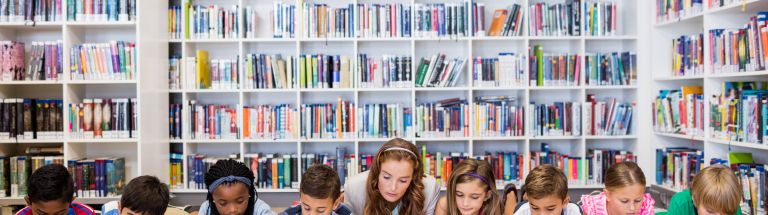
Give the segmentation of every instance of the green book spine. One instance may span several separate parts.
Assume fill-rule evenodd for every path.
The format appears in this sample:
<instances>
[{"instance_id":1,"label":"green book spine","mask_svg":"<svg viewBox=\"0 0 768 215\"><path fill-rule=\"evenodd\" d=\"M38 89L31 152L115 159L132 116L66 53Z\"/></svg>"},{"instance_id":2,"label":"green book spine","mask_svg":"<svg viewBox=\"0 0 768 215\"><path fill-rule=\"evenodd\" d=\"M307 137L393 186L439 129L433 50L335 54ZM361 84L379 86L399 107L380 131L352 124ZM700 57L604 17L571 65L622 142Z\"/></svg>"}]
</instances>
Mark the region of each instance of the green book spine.
<instances>
[{"instance_id":1,"label":"green book spine","mask_svg":"<svg viewBox=\"0 0 768 215\"><path fill-rule=\"evenodd\" d=\"M190 2L186 2L184 6L184 10L183 14L184 24L185 29L184 30L185 39L189 39L189 31L190 27L189 24L189 12L191 8L190 6Z\"/></svg>"},{"instance_id":2,"label":"green book spine","mask_svg":"<svg viewBox=\"0 0 768 215\"><path fill-rule=\"evenodd\" d=\"M301 56L300 56L298 65L299 67L299 74L300 80L299 82L300 88L306 88L306 68L305 64L306 60L305 57Z\"/></svg>"},{"instance_id":3,"label":"green book spine","mask_svg":"<svg viewBox=\"0 0 768 215\"><path fill-rule=\"evenodd\" d=\"M423 84L427 71L426 71L428 67L429 63L424 59L423 58L419 68L419 74L417 78L417 86L423 86Z\"/></svg>"},{"instance_id":4,"label":"green book spine","mask_svg":"<svg viewBox=\"0 0 768 215\"><path fill-rule=\"evenodd\" d=\"M544 66L543 51L543 47L540 45L535 45L534 49L535 57L536 55L537 69L537 86L543 86L544 84Z\"/></svg>"},{"instance_id":5,"label":"green book spine","mask_svg":"<svg viewBox=\"0 0 768 215\"><path fill-rule=\"evenodd\" d=\"M291 187L291 160L290 155L283 155L284 165L283 171L284 170L283 176L284 174L284 180L280 183L283 183L285 188L287 188Z\"/></svg>"},{"instance_id":6,"label":"green book spine","mask_svg":"<svg viewBox=\"0 0 768 215\"><path fill-rule=\"evenodd\" d=\"M312 86L313 88L319 86L317 85L318 77L318 60L319 56L314 56L311 58L312 64L311 62L312 68Z\"/></svg>"}]
</instances>

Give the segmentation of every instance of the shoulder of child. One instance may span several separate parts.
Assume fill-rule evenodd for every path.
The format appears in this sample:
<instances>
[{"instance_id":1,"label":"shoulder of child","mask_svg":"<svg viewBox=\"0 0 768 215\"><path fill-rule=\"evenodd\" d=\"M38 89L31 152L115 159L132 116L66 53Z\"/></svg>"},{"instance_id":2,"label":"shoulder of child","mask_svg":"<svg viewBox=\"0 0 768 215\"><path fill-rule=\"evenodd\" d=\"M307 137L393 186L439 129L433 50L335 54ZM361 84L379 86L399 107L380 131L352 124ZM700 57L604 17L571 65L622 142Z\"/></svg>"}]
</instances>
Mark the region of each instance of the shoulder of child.
<instances>
[{"instance_id":1,"label":"shoulder of child","mask_svg":"<svg viewBox=\"0 0 768 215\"><path fill-rule=\"evenodd\" d=\"M200 207L198 211L198 215L208 215L210 210L208 200L204 200Z\"/></svg>"},{"instance_id":2,"label":"shoulder of child","mask_svg":"<svg viewBox=\"0 0 768 215\"><path fill-rule=\"evenodd\" d=\"M440 215L447 214L447 197L445 196L441 197L440 198L435 209L435 215Z\"/></svg>"},{"instance_id":3,"label":"shoulder of child","mask_svg":"<svg viewBox=\"0 0 768 215\"><path fill-rule=\"evenodd\" d=\"M297 205L287 208L282 212L277 215L296 215L301 214L301 205Z\"/></svg>"},{"instance_id":4,"label":"shoulder of child","mask_svg":"<svg viewBox=\"0 0 768 215\"><path fill-rule=\"evenodd\" d=\"M668 208L669 214L694 214L694 209L693 200L689 190L684 190L673 195L669 202L669 206Z\"/></svg>"},{"instance_id":5,"label":"shoulder of child","mask_svg":"<svg viewBox=\"0 0 768 215\"><path fill-rule=\"evenodd\" d=\"M357 175L352 177L347 180L344 186L344 202L354 214L362 214L365 204L367 192L366 187L367 180L369 172L368 170Z\"/></svg>"},{"instance_id":6,"label":"shoulder of child","mask_svg":"<svg viewBox=\"0 0 768 215\"><path fill-rule=\"evenodd\" d=\"M602 191L596 194L582 195L580 200L581 204L581 209L587 214L594 214L598 215L603 214L607 214L605 202L605 195Z\"/></svg>"},{"instance_id":7,"label":"shoulder of child","mask_svg":"<svg viewBox=\"0 0 768 215\"><path fill-rule=\"evenodd\" d=\"M256 215L276 215L276 214L267 203L260 199L256 199L256 200L254 203L254 207L253 214Z\"/></svg>"},{"instance_id":8,"label":"shoulder of child","mask_svg":"<svg viewBox=\"0 0 768 215\"><path fill-rule=\"evenodd\" d=\"M346 203L343 203L339 205L339 207L334 210L334 215L352 215L354 214L350 208Z\"/></svg>"},{"instance_id":9,"label":"shoulder of child","mask_svg":"<svg viewBox=\"0 0 768 215\"><path fill-rule=\"evenodd\" d=\"M75 215L94 215L96 214L93 209L89 206L78 202L72 202L70 205L70 210L71 208Z\"/></svg>"},{"instance_id":10,"label":"shoulder of child","mask_svg":"<svg viewBox=\"0 0 768 215\"><path fill-rule=\"evenodd\" d=\"M531 214L530 210L530 206L528 202L524 201L525 202L520 202L515 210L514 215L527 215Z\"/></svg>"},{"instance_id":11,"label":"shoulder of child","mask_svg":"<svg viewBox=\"0 0 768 215\"><path fill-rule=\"evenodd\" d=\"M102 213L102 215L118 215L119 213L119 208L118 210L119 204L118 206L118 201L111 201L104 204L101 209Z\"/></svg>"},{"instance_id":12,"label":"shoulder of child","mask_svg":"<svg viewBox=\"0 0 768 215\"><path fill-rule=\"evenodd\" d=\"M582 215L582 213L581 209L577 204L573 203L568 203L568 204L564 210L564 213L562 214L569 215Z\"/></svg>"}]
</instances>

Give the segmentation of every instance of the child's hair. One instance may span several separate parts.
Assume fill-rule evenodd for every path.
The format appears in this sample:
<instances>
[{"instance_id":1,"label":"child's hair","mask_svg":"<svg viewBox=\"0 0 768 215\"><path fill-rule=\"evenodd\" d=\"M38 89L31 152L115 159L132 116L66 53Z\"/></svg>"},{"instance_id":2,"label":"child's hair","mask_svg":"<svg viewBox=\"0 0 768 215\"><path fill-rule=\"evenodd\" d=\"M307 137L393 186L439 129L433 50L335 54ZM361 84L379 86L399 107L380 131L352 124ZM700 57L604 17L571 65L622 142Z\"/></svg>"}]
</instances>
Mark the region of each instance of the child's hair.
<instances>
[{"instance_id":1,"label":"child's hair","mask_svg":"<svg viewBox=\"0 0 768 215\"><path fill-rule=\"evenodd\" d=\"M447 196L448 212L449 215L460 215L456 201L456 186L459 184L473 182L477 181L484 185L484 190L492 195L490 198L484 201L482 209L483 214L492 215L501 215L501 198L496 190L495 179L491 165L485 160L468 159L461 162L453 171L448 183L448 192Z\"/></svg>"},{"instance_id":2,"label":"child's hair","mask_svg":"<svg viewBox=\"0 0 768 215\"><path fill-rule=\"evenodd\" d=\"M244 163L230 159L218 160L208 171L205 176L205 183L209 190L207 197L208 202L209 200L210 215L218 215L220 214L215 206L212 194L215 190L217 186L212 187L213 184L217 182L221 184L221 185L237 183L244 183L247 187L250 197L248 200L247 208L244 214L253 214L254 207L254 203L258 197L255 189L253 186L253 182L255 178L253 173Z\"/></svg>"},{"instance_id":3,"label":"child's hair","mask_svg":"<svg viewBox=\"0 0 768 215\"><path fill-rule=\"evenodd\" d=\"M63 202L72 202L74 195L74 184L73 179L66 167L59 164L48 164L34 171L28 180L28 191L27 195L30 202L47 202L56 200L60 200Z\"/></svg>"},{"instance_id":4,"label":"child's hair","mask_svg":"<svg viewBox=\"0 0 768 215\"><path fill-rule=\"evenodd\" d=\"M634 162L625 161L612 165L606 172L604 180L605 184L605 188L610 191L611 190L617 189L633 185L640 185L644 188L646 185L645 176L641 168Z\"/></svg>"},{"instance_id":5,"label":"child's hair","mask_svg":"<svg viewBox=\"0 0 768 215\"><path fill-rule=\"evenodd\" d=\"M712 165L702 170L694 177L690 191L695 205L699 206L703 205L712 210L726 214L733 214L737 211L742 198L741 193L742 190L739 184L739 181L731 169L722 165Z\"/></svg>"},{"instance_id":6,"label":"child's hair","mask_svg":"<svg viewBox=\"0 0 768 215\"><path fill-rule=\"evenodd\" d=\"M167 185L161 182L156 176L144 175L133 179L125 186L124 191L120 200L122 208L128 208L133 211L152 215L163 215L168 205L170 199L169 192Z\"/></svg>"},{"instance_id":7,"label":"child's hair","mask_svg":"<svg viewBox=\"0 0 768 215\"><path fill-rule=\"evenodd\" d=\"M308 195L314 198L321 199L325 199L330 198L335 201L340 195L340 191L341 187L339 178L336 172L330 166L319 164L311 165L302 176L302 181L300 185L300 192L305 195Z\"/></svg>"},{"instance_id":8,"label":"child's hair","mask_svg":"<svg viewBox=\"0 0 768 215\"><path fill-rule=\"evenodd\" d=\"M532 170L531 171L526 178L524 187L525 193L529 199L540 199L554 195L562 199L566 199L568 188L568 184L563 171L549 164L545 164L537 167Z\"/></svg>"},{"instance_id":9,"label":"child's hair","mask_svg":"<svg viewBox=\"0 0 768 215\"><path fill-rule=\"evenodd\" d=\"M424 186L422 181L424 176L423 166L420 159L420 155L415 145L401 138L395 138L385 143L378 151L369 173L366 186L367 196L364 211L364 215L390 214L394 204L387 202L382 196L378 188L378 180L383 162L392 160L397 161L409 161L413 166L413 173L411 182L408 189L400 201L401 204L399 214L422 214L424 206Z\"/></svg>"}]
</instances>

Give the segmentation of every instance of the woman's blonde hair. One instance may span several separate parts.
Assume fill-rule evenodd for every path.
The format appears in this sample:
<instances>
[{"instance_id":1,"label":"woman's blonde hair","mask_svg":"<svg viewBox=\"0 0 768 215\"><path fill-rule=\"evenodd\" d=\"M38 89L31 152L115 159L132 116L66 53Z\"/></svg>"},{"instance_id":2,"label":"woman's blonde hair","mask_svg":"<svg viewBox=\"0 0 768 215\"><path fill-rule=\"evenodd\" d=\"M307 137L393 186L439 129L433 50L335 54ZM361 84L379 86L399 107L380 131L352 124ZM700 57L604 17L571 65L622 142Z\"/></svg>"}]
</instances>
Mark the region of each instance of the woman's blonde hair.
<instances>
[{"instance_id":1,"label":"woman's blonde hair","mask_svg":"<svg viewBox=\"0 0 768 215\"><path fill-rule=\"evenodd\" d=\"M639 185L645 188L646 184L645 176L641 168L634 162L626 161L612 165L607 171L604 180L605 184L605 188L610 191L621 188L634 185Z\"/></svg>"},{"instance_id":2,"label":"woman's blonde hair","mask_svg":"<svg viewBox=\"0 0 768 215\"><path fill-rule=\"evenodd\" d=\"M725 166L721 165L712 165L700 171L694 178L690 190L694 203L698 207L705 206L709 209L725 214L734 214L738 210L742 197L741 192L742 190L739 181L732 170Z\"/></svg>"},{"instance_id":3,"label":"woman's blonde hair","mask_svg":"<svg viewBox=\"0 0 768 215\"><path fill-rule=\"evenodd\" d=\"M460 215L458 207L456 203L456 186L461 183L478 182L483 185L485 192L490 193L491 197L485 200L484 201L482 208L483 215L502 215L502 209L501 198L497 192L493 173L493 169L489 163L484 160L468 159L461 162L454 170L449 180L447 189L448 193L447 195L448 215Z\"/></svg>"},{"instance_id":4,"label":"woman's blonde hair","mask_svg":"<svg viewBox=\"0 0 768 215\"><path fill-rule=\"evenodd\" d=\"M397 204L388 202L383 198L378 188L378 180L381 170L382 163L392 160L397 161L409 161L413 166L413 170L412 179L407 191L399 201L400 205L399 214L423 214L425 194L424 193L424 186L422 181L425 175L418 150L415 145L401 138L395 138L385 143L379 150L372 165L368 176L366 188L367 194L364 210L364 215L369 215L390 214Z\"/></svg>"}]
</instances>

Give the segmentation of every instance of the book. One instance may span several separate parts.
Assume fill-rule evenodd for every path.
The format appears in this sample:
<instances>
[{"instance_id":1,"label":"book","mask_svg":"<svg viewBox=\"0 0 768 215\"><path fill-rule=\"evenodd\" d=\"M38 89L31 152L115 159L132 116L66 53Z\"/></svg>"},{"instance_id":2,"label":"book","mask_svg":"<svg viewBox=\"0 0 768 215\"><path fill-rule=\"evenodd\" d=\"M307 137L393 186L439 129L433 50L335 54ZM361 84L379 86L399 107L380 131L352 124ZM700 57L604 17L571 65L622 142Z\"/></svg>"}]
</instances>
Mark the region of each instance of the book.
<instances>
[{"instance_id":1,"label":"book","mask_svg":"<svg viewBox=\"0 0 768 215\"><path fill-rule=\"evenodd\" d=\"M693 178L699 171L705 167L703 163L704 155L702 150L697 149L680 147L680 148L673 147L671 148L662 148L656 149L656 184L672 188L678 190L682 190L690 188Z\"/></svg>"},{"instance_id":2,"label":"book","mask_svg":"<svg viewBox=\"0 0 768 215\"><path fill-rule=\"evenodd\" d=\"M622 23L621 17L626 16L623 14L618 14L623 11L620 7L620 1L612 0L586 0L584 10L585 34L591 36L615 36L619 34L619 24Z\"/></svg>"},{"instance_id":3,"label":"book","mask_svg":"<svg viewBox=\"0 0 768 215\"><path fill-rule=\"evenodd\" d=\"M268 140L281 139L291 139L298 138L298 110L290 104L278 104L274 105L264 105L246 106L242 107L243 121L242 135L244 139L264 139Z\"/></svg>"},{"instance_id":4,"label":"book","mask_svg":"<svg viewBox=\"0 0 768 215\"><path fill-rule=\"evenodd\" d=\"M743 213L758 214L765 214L766 212L766 175L766 164L754 163L735 163L731 162L731 168L739 180L742 188L742 200L740 207Z\"/></svg>"},{"instance_id":5,"label":"book","mask_svg":"<svg viewBox=\"0 0 768 215\"><path fill-rule=\"evenodd\" d=\"M462 3L416 3L414 9L415 22L414 23L416 37L427 38L441 38L445 37L450 38L467 37L471 35L471 30L468 25L470 20L469 16L470 8L469 1L465 1Z\"/></svg>"},{"instance_id":6,"label":"book","mask_svg":"<svg viewBox=\"0 0 768 215\"><path fill-rule=\"evenodd\" d=\"M347 22L354 23L354 35L361 38L404 38L411 37L412 29L411 30L412 16L412 6L408 4L388 3L367 3L369 4L358 3L352 20L342 19L341 23L347 25Z\"/></svg>"},{"instance_id":7,"label":"book","mask_svg":"<svg viewBox=\"0 0 768 215\"><path fill-rule=\"evenodd\" d=\"M702 137L704 136L704 103L703 88L700 86L683 86L679 89L660 90L658 95L652 104L654 116L653 119L654 131L662 133L682 134L684 135Z\"/></svg>"},{"instance_id":8,"label":"book","mask_svg":"<svg viewBox=\"0 0 768 215\"><path fill-rule=\"evenodd\" d=\"M530 160L529 171L540 165L548 164L560 169L563 171L569 184L583 184L588 177L588 173L584 171L588 165L585 159L581 157L568 155L551 150L548 143L540 143L540 151L530 151Z\"/></svg>"},{"instance_id":9,"label":"book","mask_svg":"<svg viewBox=\"0 0 768 215\"><path fill-rule=\"evenodd\" d=\"M525 9L518 4L513 4L504 9L497 9L493 12L489 29L488 28L487 36L502 36L506 37L515 36L522 36L524 15ZM473 25L475 29L475 35L481 35L485 28L484 4L480 3L473 3ZM476 26L480 26L479 30Z\"/></svg>"},{"instance_id":10,"label":"book","mask_svg":"<svg viewBox=\"0 0 768 215\"><path fill-rule=\"evenodd\" d=\"M587 78L585 79L586 85L591 86L637 86L637 55L633 52L613 52L611 53L587 53L585 57L585 67Z\"/></svg>"},{"instance_id":11,"label":"book","mask_svg":"<svg viewBox=\"0 0 768 215\"><path fill-rule=\"evenodd\" d=\"M186 163L187 167L186 172L186 181L188 184L187 188L195 190L207 190L207 187L205 183L205 175L208 171L217 161L230 159L237 160L239 159L239 153L233 153L223 157L210 157L203 154L190 154L186 156L187 161Z\"/></svg>"},{"instance_id":12,"label":"book","mask_svg":"<svg viewBox=\"0 0 768 215\"><path fill-rule=\"evenodd\" d=\"M185 176L183 172L184 164L184 158L183 154L177 153L169 153L169 160L170 164L169 167L169 185L170 189L184 189L184 184L185 186L184 180Z\"/></svg>"},{"instance_id":13,"label":"book","mask_svg":"<svg viewBox=\"0 0 768 215\"><path fill-rule=\"evenodd\" d=\"M336 147L332 153L305 153L300 155L301 171L295 174L304 174L308 168L314 165L326 165L334 169L337 172L341 185L350 177L357 175L359 167L357 158L355 159L354 154L348 154L346 147ZM294 159L293 154L290 159ZM293 186L293 188L298 188L298 186Z\"/></svg>"},{"instance_id":14,"label":"book","mask_svg":"<svg viewBox=\"0 0 768 215\"><path fill-rule=\"evenodd\" d=\"M364 54L358 54L357 63L351 75L346 76L342 73L341 80L352 79L352 85L361 88L407 88L413 86L413 77L412 66L413 61L411 56L382 55L378 57L362 53Z\"/></svg>"},{"instance_id":15,"label":"book","mask_svg":"<svg viewBox=\"0 0 768 215\"><path fill-rule=\"evenodd\" d=\"M244 62L243 81L242 85L244 89L294 89L296 86L297 62L297 58L293 56L286 56L284 57L279 54L274 55L260 54L246 54Z\"/></svg>"},{"instance_id":16,"label":"book","mask_svg":"<svg viewBox=\"0 0 768 215\"><path fill-rule=\"evenodd\" d=\"M352 82L353 78L349 78L354 74L352 70L354 62L350 62L352 61L349 56L337 55L313 54L299 55L298 67L299 79L299 84L301 88L306 89L344 88L349 88L353 87Z\"/></svg>"},{"instance_id":17,"label":"book","mask_svg":"<svg viewBox=\"0 0 768 215\"><path fill-rule=\"evenodd\" d=\"M285 2L273 2L270 14L258 14L257 9L251 6L245 6L242 12L244 26L245 38L259 38L259 28L258 24L266 17L269 19L270 29L272 33L271 38L295 38L296 33L296 5Z\"/></svg>"},{"instance_id":18,"label":"book","mask_svg":"<svg viewBox=\"0 0 768 215\"><path fill-rule=\"evenodd\" d=\"M0 157L0 197L25 197L27 194L28 187L27 183L30 176L34 171L45 165L52 164L64 164L62 153L39 153L33 150L22 155L9 157ZM59 146L57 147L45 147L47 150L59 152L64 150ZM40 149L43 147L35 147Z\"/></svg>"},{"instance_id":19,"label":"book","mask_svg":"<svg viewBox=\"0 0 768 215\"><path fill-rule=\"evenodd\" d=\"M186 62L182 63L179 63L182 68L183 72L180 73L180 77L175 79L179 80L183 88L188 89L237 89L240 85L239 61L237 58L233 59L210 59L208 51L202 50L197 50L195 57L187 57Z\"/></svg>"},{"instance_id":20,"label":"book","mask_svg":"<svg viewBox=\"0 0 768 215\"><path fill-rule=\"evenodd\" d=\"M499 151L492 153L487 151L482 155L473 156L475 159L487 161L493 169L497 189L498 188L503 188L506 184L513 183L519 184L520 182L524 181L523 175L524 167L524 155L516 152L511 152Z\"/></svg>"},{"instance_id":21,"label":"book","mask_svg":"<svg viewBox=\"0 0 768 215\"><path fill-rule=\"evenodd\" d=\"M187 5L189 20L185 20L186 28L190 30L190 35L185 35L187 39L231 39L240 38L241 26L241 14L242 12L237 4L231 6L227 9L226 7L214 4L210 5L193 4L191 5Z\"/></svg>"},{"instance_id":22,"label":"book","mask_svg":"<svg viewBox=\"0 0 768 215\"><path fill-rule=\"evenodd\" d=\"M524 136L524 118L525 114L524 108L521 103L516 97L496 96L479 96L474 98L473 115L474 113L474 135L478 137Z\"/></svg>"},{"instance_id":23,"label":"book","mask_svg":"<svg viewBox=\"0 0 768 215\"><path fill-rule=\"evenodd\" d=\"M533 2L532 1L528 9L529 20L528 24L529 36L581 36L581 0L567 0L561 3Z\"/></svg>"},{"instance_id":24,"label":"book","mask_svg":"<svg viewBox=\"0 0 768 215\"><path fill-rule=\"evenodd\" d=\"M656 0L656 21L657 23L676 20L687 17L699 14L703 12L703 7L702 0L691 0L687 1L671 0Z\"/></svg>"},{"instance_id":25,"label":"book","mask_svg":"<svg viewBox=\"0 0 768 215\"><path fill-rule=\"evenodd\" d=\"M169 59L169 89L172 90L181 90L185 88L184 83L182 77L182 66L183 62L180 56L170 56Z\"/></svg>"},{"instance_id":26,"label":"book","mask_svg":"<svg viewBox=\"0 0 768 215\"><path fill-rule=\"evenodd\" d=\"M58 81L64 79L61 76L63 71L62 62L62 41L31 41L29 48L29 52L25 52L26 47L24 42L8 41L0 41L0 81L26 81L41 80Z\"/></svg>"},{"instance_id":27,"label":"book","mask_svg":"<svg viewBox=\"0 0 768 215\"><path fill-rule=\"evenodd\" d=\"M612 166L617 163L628 161L637 162L637 156L630 151L619 150L599 149L588 149L586 160L586 165L587 169L585 169L587 176L587 184L594 184L601 185L605 183L604 178L608 169ZM657 163L657 165L661 163Z\"/></svg>"},{"instance_id":28,"label":"book","mask_svg":"<svg viewBox=\"0 0 768 215\"><path fill-rule=\"evenodd\" d=\"M61 1L41 0L27 0L23 1L17 0L0 0L0 22L24 22L28 21L41 22L55 22L63 20L63 5L70 2L62 3Z\"/></svg>"},{"instance_id":29,"label":"book","mask_svg":"<svg viewBox=\"0 0 768 215\"><path fill-rule=\"evenodd\" d=\"M137 133L136 128L136 98L108 98L102 99L97 98L93 99L83 99L81 103L74 102L68 105L69 125L70 138L77 139L120 139L135 138Z\"/></svg>"},{"instance_id":30,"label":"book","mask_svg":"<svg viewBox=\"0 0 768 215\"><path fill-rule=\"evenodd\" d=\"M710 117L709 115L711 137L716 139L745 142L751 143L764 144L767 136L766 122L768 111L768 105L765 105L768 100L768 96L765 82L724 82L721 91L713 94L708 103L710 110Z\"/></svg>"},{"instance_id":31,"label":"book","mask_svg":"<svg viewBox=\"0 0 768 215\"><path fill-rule=\"evenodd\" d=\"M0 139L14 139L18 140L43 139L59 139L64 137L63 122L64 115L63 114L62 100L58 99L34 99L6 98L0 100Z\"/></svg>"},{"instance_id":32,"label":"book","mask_svg":"<svg viewBox=\"0 0 768 215\"><path fill-rule=\"evenodd\" d=\"M460 98L450 98L435 102L418 104L415 109L415 131L416 137L429 138L456 137L469 137L470 111L466 99Z\"/></svg>"},{"instance_id":33,"label":"book","mask_svg":"<svg viewBox=\"0 0 768 215\"><path fill-rule=\"evenodd\" d=\"M416 84L417 87L454 87L462 75L467 59L464 57L456 57L450 60L445 54L440 53L433 55L430 58L424 57L420 59L419 66L417 67Z\"/></svg>"},{"instance_id":34,"label":"book","mask_svg":"<svg viewBox=\"0 0 768 215\"><path fill-rule=\"evenodd\" d=\"M577 54L555 54L545 53L543 45L534 45L534 47L529 54L529 86L579 86L582 66L582 57Z\"/></svg>"},{"instance_id":35,"label":"book","mask_svg":"<svg viewBox=\"0 0 768 215\"><path fill-rule=\"evenodd\" d=\"M239 138L240 133L238 125L238 115L239 113L236 108L228 104L204 104L195 100L190 100L186 107L188 110L186 118L182 118L182 122L188 122L185 126L188 135L185 135L191 139L235 139Z\"/></svg>"},{"instance_id":36,"label":"book","mask_svg":"<svg viewBox=\"0 0 768 215\"><path fill-rule=\"evenodd\" d=\"M300 115L301 120L299 124L301 133L301 138L306 139L337 139L354 138L357 125L355 121L356 111L356 106L353 102L343 100L340 96L336 103L301 104Z\"/></svg>"},{"instance_id":37,"label":"book","mask_svg":"<svg viewBox=\"0 0 768 215\"><path fill-rule=\"evenodd\" d=\"M438 183L443 183L441 184L447 185L451 174L453 170L457 167L460 162L470 158L470 155L467 153L453 152L428 152L423 144L422 146L422 162L424 167L425 174L430 175L438 179Z\"/></svg>"},{"instance_id":38,"label":"book","mask_svg":"<svg viewBox=\"0 0 768 215\"><path fill-rule=\"evenodd\" d=\"M183 109L185 105L176 103L174 104L169 104L169 135L170 139L180 140L184 138L184 128L182 127L183 123L184 115Z\"/></svg>"},{"instance_id":39,"label":"book","mask_svg":"<svg viewBox=\"0 0 768 215\"><path fill-rule=\"evenodd\" d=\"M178 5L169 5L168 14L168 25L169 39L182 39L182 20L183 16L182 11L182 6Z\"/></svg>"},{"instance_id":40,"label":"book","mask_svg":"<svg viewBox=\"0 0 768 215\"><path fill-rule=\"evenodd\" d=\"M704 41L703 34L696 35L684 35L672 40L672 69L671 76L695 76L704 74L704 51L703 53Z\"/></svg>"},{"instance_id":41,"label":"book","mask_svg":"<svg viewBox=\"0 0 768 215\"><path fill-rule=\"evenodd\" d=\"M530 136L581 136L581 105L576 102L560 101L547 104L537 104L532 100L528 106L528 113L529 123L528 127Z\"/></svg>"},{"instance_id":42,"label":"book","mask_svg":"<svg viewBox=\"0 0 768 215\"><path fill-rule=\"evenodd\" d=\"M67 21L88 22L117 22L136 21L136 8L137 0L66 0L68 9L67 16Z\"/></svg>"},{"instance_id":43,"label":"book","mask_svg":"<svg viewBox=\"0 0 768 215\"><path fill-rule=\"evenodd\" d=\"M726 6L740 4L743 6L744 5L744 1L734 0L706 0L706 5L707 9L713 9ZM696 0L698 1L693 1L701 4L702 2L702 0Z\"/></svg>"},{"instance_id":44,"label":"book","mask_svg":"<svg viewBox=\"0 0 768 215\"><path fill-rule=\"evenodd\" d=\"M480 56L475 57L473 61L472 68L473 86L480 87L521 87L525 85L526 71L526 62L528 58L524 55L512 53L499 53L499 55L497 56L485 58Z\"/></svg>"},{"instance_id":45,"label":"book","mask_svg":"<svg viewBox=\"0 0 768 215\"><path fill-rule=\"evenodd\" d=\"M342 4L336 7L323 3L319 3L303 2L302 11L302 20L303 38L351 38L355 37L354 22L355 13L356 8L354 4Z\"/></svg>"},{"instance_id":46,"label":"book","mask_svg":"<svg viewBox=\"0 0 768 215\"><path fill-rule=\"evenodd\" d=\"M135 43L131 42L117 41L111 41L107 43L89 43L73 45L70 51L70 80L135 80L137 67Z\"/></svg>"},{"instance_id":47,"label":"book","mask_svg":"<svg viewBox=\"0 0 768 215\"><path fill-rule=\"evenodd\" d=\"M248 154L244 154L244 162L249 167L256 177L255 183L258 189L286 189L290 188L297 189L299 188L298 178L300 157L296 154L282 154L260 153L252 153ZM272 177L273 175L277 175L277 177Z\"/></svg>"},{"instance_id":48,"label":"book","mask_svg":"<svg viewBox=\"0 0 768 215\"><path fill-rule=\"evenodd\" d=\"M357 108L356 117L359 121L358 137L361 138L406 138L412 136L413 128L413 121L412 123L413 112L411 108L398 103L396 104L364 104L358 107Z\"/></svg>"},{"instance_id":49,"label":"book","mask_svg":"<svg viewBox=\"0 0 768 215\"><path fill-rule=\"evenodd\" d=\"M582 105L587 116L584 123L586 135L597 136L607 136L632 135L632 126L633 111L635 104L633 103L622 103L615 98L608 98L604 101L599 101L594 94L587 94L586 102Z\"/></svg>"},{"instance_id":50,"label":"book","mask_svg":"<svg viewBox=\"0 0 768 215\"><path fill-rule=\"evenodd\" d=\"M105 197L115 197L121 195L123 191L123 187L126 183L125 166L125 159L117 157L100 157L100 158L69 160L67 166L74 178L75 184L76 196L80 198Z\"/></svg>"},{"instance_id":51,"label":"book","mask_svg":"<svg viewBox=\"0 0 768 215\"><path fill-rule=\"evenodd\" d=\"M766 23L768 19L768 12L760 12L749 18L743 28L729 29L711 29L708 34L710 50L707 54L710 60L707 66L715 73L723 73L746 72L761 71L766 69L766 64L768 60L768 27Z\"/></svg>"}]
</instances>

